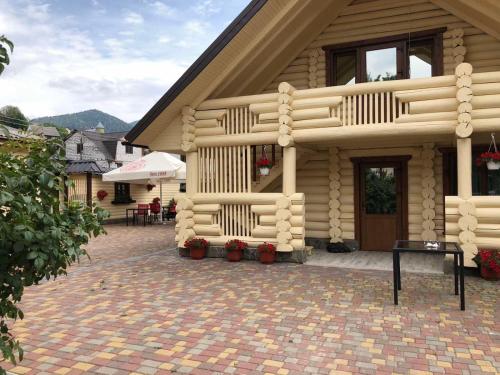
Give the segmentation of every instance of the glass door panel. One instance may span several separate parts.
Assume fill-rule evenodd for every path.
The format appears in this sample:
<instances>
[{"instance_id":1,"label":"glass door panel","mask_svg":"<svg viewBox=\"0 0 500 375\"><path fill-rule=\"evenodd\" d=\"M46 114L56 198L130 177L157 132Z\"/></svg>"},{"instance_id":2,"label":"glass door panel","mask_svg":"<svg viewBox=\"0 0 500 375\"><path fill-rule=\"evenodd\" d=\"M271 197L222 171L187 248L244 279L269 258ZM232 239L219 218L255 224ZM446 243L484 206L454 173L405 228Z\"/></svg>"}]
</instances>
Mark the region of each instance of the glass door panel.
<instances>
[{"instance_id":1,"label":"glass door panel","mask_svg":"<svg viewBox=\"0 0 500 375\"><path fill-rule=\"evenodd\" d=\"M386 167L384 168L366 168L364 177L365 181L364 186L364 210L365 214L395 214L397 210L396 179L394 167Z\"/></svg>"}]
</instances>

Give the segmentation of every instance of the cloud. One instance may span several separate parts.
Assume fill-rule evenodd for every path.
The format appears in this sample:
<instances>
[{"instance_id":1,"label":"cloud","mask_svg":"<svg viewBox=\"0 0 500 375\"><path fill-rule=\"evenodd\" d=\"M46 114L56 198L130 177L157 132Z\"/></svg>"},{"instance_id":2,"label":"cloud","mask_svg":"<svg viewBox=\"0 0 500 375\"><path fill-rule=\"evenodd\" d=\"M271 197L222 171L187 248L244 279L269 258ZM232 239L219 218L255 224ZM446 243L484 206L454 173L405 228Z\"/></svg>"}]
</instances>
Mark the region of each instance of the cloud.
<instances>
[{"instance_id":1,"label":"cloud","mask_svg":"<svg viewBox=\"0 0 500 375\"><path fill-rule=\"evenodd\" d=\"M163 55L144 57L145 49L134 49L131 41L108 34L101 41L97 38L92 27L82 30L78 24L71 24L54 14L50 7L30 8L30 18L24 17L26 7L11 5L10 1L0 0L0 23L4 28L6 35L15 42L15 48L11 63L0 78L0 107L9 104L18 105L29 118L81 111L91 108L97 108L117 116L127 121L137 120L145 114L162 94L172 85L188 66L188 62L178 58L174 60ZM43 23L33 22L31 17L45 17L46 14L51 21Z\"/></svg>"},{"instance_id":2,"label":"cloud","mask_svg":"<svg viewBox=\"0 0 500 375\"><path fill-rule=\"evenodd\" d=\"M163 44L167 44L171 42L172 40L172 38L168 36L162 36L158 38L158 43Z\"/></svg>"},{"instance_id":3,"label":"cloud","mask_svg":"<svg viewBox=\"0 0 500 375\"><path fill-rule=\"evenodd\" d=\"M157 14L165 16L173 16L176 14L176 10L173 8L165 4L164 2L160 1L151 1L149 4Z\"/></svg>"},{"instance_id":4,"label":"cloud","mask_svg":"<svg viewBox=\"0 0 500 375\"><path fill-rule=\"evenodd\" d=\"M144 18L138 13L132 11L128 11L125 16L124 21L129 24L135 25L139 25L143 24L144 20Z\"/></svg>"},{"instance_id":5,"label":"cloud","mask_svg":"<svg viewBox=\"0 0 500 375\"><path fill-rule=\"evenodd\" d=\"M220 12L221 11L221 7L220 6L216 4L214 0L201 0L203 1L199 1L191 8L198 14L204 16L215 14Z\"/></svg>"},{"instance_id":6,"label":"cloud","mask_svg":"<svg viewBox=\"0 0 500 375\"><path fill-rule=\"evenodd\" d=\"M208 24L204 22L197 20L192 20L185 23L184 26L185 31L189 34L205 34L208 27Z\"/></svg>"}]
</instances>

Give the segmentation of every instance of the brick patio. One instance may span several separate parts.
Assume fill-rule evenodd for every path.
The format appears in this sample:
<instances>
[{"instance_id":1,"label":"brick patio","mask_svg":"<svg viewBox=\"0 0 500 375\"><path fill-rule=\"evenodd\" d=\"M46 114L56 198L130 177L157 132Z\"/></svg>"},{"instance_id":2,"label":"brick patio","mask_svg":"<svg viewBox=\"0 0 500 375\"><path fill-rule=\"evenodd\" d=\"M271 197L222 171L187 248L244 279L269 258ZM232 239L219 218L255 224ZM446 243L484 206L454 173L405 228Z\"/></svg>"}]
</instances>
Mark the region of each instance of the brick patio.
<instances>
[{"instance_id":1,"label":"brick patio","mask_svg":"<svg viewBox=\"0 0 500 375\"><path fill-rule=\"evenodd\" d=\"M172 226L138 227L110 226L108 236L95 239L88 248L93 262L85 261L71 269L68 277L27 289L23 305L26 319L16 323L14 331L23 344L26 353L24 362L9 371L18 374L126 374L130 373L153 374L184 373L199 374L232 373L312 374L377 373L423 374L434 373L465 374L498 373L500 369L499 285L471 277L466 278L466 312L459 311L457 297L453 295L452 276L426 275L404 275L399 307L392 305L392 276L390 272L356 271L291 264L262 265L256 262L229 263L219 259L196 261L178 257L173 247L173 230Z\"/></svg>"}]
</instances>

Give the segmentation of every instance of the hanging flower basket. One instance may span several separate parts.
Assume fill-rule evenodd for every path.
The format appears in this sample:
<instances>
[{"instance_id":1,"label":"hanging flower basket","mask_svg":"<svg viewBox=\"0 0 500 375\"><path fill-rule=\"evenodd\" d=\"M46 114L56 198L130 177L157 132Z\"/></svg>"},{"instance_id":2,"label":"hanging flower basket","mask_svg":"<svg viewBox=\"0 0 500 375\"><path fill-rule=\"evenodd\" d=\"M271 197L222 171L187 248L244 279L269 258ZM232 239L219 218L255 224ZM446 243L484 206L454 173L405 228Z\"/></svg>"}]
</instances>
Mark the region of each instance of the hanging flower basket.
<instances>
[{"instance_id":1,"label":"hanging flower basket","mask_svg":"<svg viewBox=\"0 0 500 375\"><path fill-rule=\"evenodd\" d=\"M260 175L263 176L268 176L270 172L272 165L271 161L267 158L266 150L266 146L264 146L262 150L262 154L260 159L256 162L256 166L259 168Z\"/></svg>"},{"instance_id":2,"label":"hanging flower basket","mask_svg":"<svg viewBox=\"0 0 500 375\"><path fill-rule=\"evenodd\" d=\"M157 185L152 184L148 184L146 185L147 191L152 191L155 187Z\"/></svg>"},{"instance_id":3,"label":"hanging flower basket","mask_svg":"<svg viewBox=\"0 0 500 375\"><path fill-rule=\"evenodd\" d=\"M500 170L500 152L498 151L495 139L494 134L491 134L491 142L488 151L483 153L477 158L476 163L479 166L486 162L487 170Z\"/></svg>"},{"instance_id":4,"label":"hanging flower basket","mask_svg":"<svg viewBox=\"0 0 500 375\"><path fill-rule=\"evenodd\" d=\"M99 190L97 193L97 197L99 200L100 201L104 200L105 198L108 194L105 190Z\"/></svg>"}]
</instances>

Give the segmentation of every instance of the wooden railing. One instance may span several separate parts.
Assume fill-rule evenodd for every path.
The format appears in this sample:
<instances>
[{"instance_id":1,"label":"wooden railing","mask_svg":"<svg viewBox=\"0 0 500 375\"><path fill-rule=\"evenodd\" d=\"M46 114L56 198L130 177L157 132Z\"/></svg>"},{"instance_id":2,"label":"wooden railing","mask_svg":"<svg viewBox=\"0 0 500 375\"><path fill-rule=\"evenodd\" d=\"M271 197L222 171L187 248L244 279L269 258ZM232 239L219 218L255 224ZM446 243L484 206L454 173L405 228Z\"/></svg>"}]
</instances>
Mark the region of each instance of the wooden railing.
<instances>
[{"instance_id":1,"label":"wooden railing","mask_svg":"<svg viewBox=\"0 0 500 375\"><path fill-rule=\"evenodd\" d=\"M245 237L251 237L253 230L257 224L257 215L251 211L251 205L233 204L222 204L220 210L215 217L214 223L220 226L222 231L222 236L238 238Z\"/></svg>"}]
</instances>

